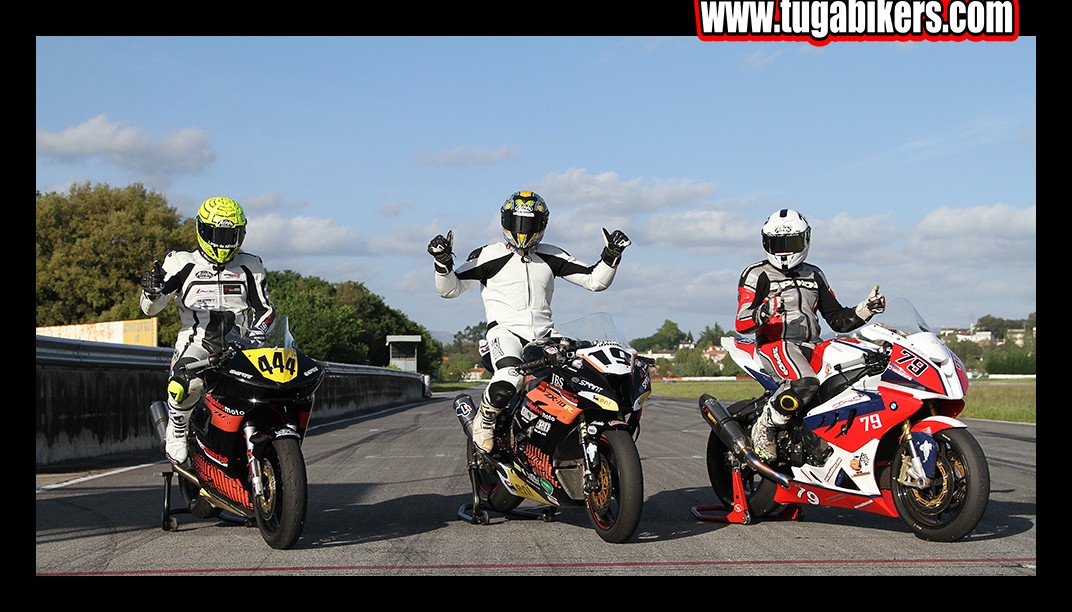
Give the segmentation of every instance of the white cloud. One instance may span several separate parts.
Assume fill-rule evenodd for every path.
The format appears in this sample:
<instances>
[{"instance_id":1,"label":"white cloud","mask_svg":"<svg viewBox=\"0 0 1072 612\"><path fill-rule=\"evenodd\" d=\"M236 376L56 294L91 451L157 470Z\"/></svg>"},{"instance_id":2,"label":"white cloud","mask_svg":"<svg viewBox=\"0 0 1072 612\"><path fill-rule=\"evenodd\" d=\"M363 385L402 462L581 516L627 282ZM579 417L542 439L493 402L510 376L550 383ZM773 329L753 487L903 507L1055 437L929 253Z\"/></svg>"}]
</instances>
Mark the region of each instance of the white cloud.
<instances>
[{"instance_id":1,"label":"white cloud","mask_svg":"<svg viewBox=\"0 0 1072 612\"><path fill-rule=\"evenodd\" d=\"M40 128L36 129L36 155L40 157L70 164L98 158L109 164L132 173L132 179L157 187L168 187L176 175L199 173L216 161L216 154L209 144L209 135L199 128L184 128L165 138L155 139L141 128L124 121L110 121L105 113L77 125L54 133Z\"/></svg>"},{"instance_id":2,"label":"white cloud","mask_svg":"<svg viewBox=\"0 0 1072 612\"><path fill-rule=\"evenodd\" d=\"M457 147L446 151L435 153L424 153L416 155L412 158L413 162L419 165L450 166L463 166L495 164L518 157L520 153L520 147L511 145L488 149L483 149L464 147Z\"/></svg>"}]
</instances>

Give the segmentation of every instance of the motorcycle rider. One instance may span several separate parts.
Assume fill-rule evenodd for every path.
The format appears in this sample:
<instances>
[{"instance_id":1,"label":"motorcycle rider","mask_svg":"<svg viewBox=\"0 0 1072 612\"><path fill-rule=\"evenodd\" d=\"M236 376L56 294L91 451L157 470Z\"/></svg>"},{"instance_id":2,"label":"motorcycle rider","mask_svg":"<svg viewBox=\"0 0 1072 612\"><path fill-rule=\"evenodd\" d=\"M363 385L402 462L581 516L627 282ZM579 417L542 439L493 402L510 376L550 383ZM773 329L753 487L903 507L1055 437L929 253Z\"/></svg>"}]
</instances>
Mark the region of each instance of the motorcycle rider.
<instances>
[{"instance_id":1,"label":"motorcycle rider","mask_svg":"<svg viewBox=\"0 0 1072 612\"><path fill-rule=\"evenodd\" d=\"M516 392L523 379L510 367L522 362L523 346L530 341L553 334L551 303L555 278L559 277L593 292L603 291L612 284L623 250L632 243L621 230L603 231L605 244L599 261L593 266L578 260L560 247L541 242L549 220L549 209L542 197L531 191L517 191L501 205L500 214L504 241L491 243L476 249L455 270L452 250L453 232L435 236L428 245L428 251L435 259L435 285L440 296L453 299L475 285L480 284L487 322L486 336L493 366L493 377L483 392L477 418L473 419L473 442L485 452L492 452L494 424L497 416Z\"/></svg>"},{"instance_id":2,"label":"motorcycle rider","mask_svg":"<svg viewBox=\"0 0 1072 612\"><path fill-rule=\"evenodd\" d=\"M756 333L756 349L767 371L781 384L764 407L752 430L752 448L761 459L772 463L777 457L776 430L785 426L794 414L805 414L808 403L818 391L819 380L810 362L815 345L821 340L818 314L822 316L835 332L847 332L862 327L873 315L885 311L885 299L876 285L868 296L855 307L844 307L837 299L824 274L817 266L805 262L810 244L811 228L805 217L796 210L782 209L770 215L760 230L766 258L745 268L740 278L737 293L736 331L743 334ZM823 440L816 438L820 453L824 454L828 447Z\"/></svg>"},{"instance_id":3,"label":"motorcycle rider","mask_svg":"<svg viewBox=\"0 0 1072 612\"><path fill-rule=\"evenodd\" d=\"M250 328L248 339L255 343L263 342L265 334L273 322L275 309L268 295L265 268L260 257L240 250L246 232L247 222L243 209L236 201L226 197L212 197L201 203L195 219L198 248L190 251L171 251L141 278L141 310L150 317L162 311L174 295L182 326L177 337L167 389L169 416L165 437L165 453L171 462L181 464L187 460L186 434L189 418L193 407L206 390L203 377L187 375L181 366L225 350L223 338L232 327Z\"/></svg>"}]
</instances>

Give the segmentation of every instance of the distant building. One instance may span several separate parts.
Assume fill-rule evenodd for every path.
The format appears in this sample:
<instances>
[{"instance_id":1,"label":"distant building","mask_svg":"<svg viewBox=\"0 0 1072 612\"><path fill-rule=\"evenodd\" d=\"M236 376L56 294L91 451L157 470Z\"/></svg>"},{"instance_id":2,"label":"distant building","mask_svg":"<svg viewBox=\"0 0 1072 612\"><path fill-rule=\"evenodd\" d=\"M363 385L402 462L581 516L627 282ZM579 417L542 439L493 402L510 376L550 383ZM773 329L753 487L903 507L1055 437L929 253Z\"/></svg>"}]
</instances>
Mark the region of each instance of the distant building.
<instances>
[{"instance_id":1,"label":"distant building","mask_svg":"<svg viewBox=\"0 0 1072 612\"><path fill-rule=\"evenodd\" d=\"M463 376L463 380L468 381L478 381L482 379L484 375L487 371L484 367L480 366L475 366L469 369Z\"/></svg>"},{"instance_id":2,"label":"distant building","mask_svg":"<svg viewBox=\"0 0 1072 612\"><path fill-rule=\"evenodd\" d=\"M706 359L715 363L719 363L728 355L728 351L719 347L712 346L712 347L705 351L703 354Z\"/></svg>"}]
</instances>

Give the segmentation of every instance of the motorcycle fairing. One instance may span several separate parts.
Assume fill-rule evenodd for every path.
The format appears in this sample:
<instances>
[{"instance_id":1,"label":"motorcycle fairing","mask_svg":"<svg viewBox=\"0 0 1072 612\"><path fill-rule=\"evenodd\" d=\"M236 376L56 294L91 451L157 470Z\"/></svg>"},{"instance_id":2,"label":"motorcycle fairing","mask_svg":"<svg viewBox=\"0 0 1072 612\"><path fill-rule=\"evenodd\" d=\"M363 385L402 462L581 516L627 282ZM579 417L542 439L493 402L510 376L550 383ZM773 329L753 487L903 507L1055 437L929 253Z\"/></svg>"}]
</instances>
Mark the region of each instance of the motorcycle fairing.
<instances>
[{"instance_id":1,"label":"motorcycle fairing","mask_svg":"<svg viewBox=\"0 0 1072 612\"><path fill-rule=\"evenodd\" d=\"M930 392L945 397L951 396L952 392L946 384L945 378L932 362L900 345L893 345L887 368L881 375L881 380L888 385L895 385Z\"/></svg>"},{"instance_id":2,"label":"motorcycle fairing","mask_svg":"<svg viewBox=\"0 0 1072 612\"><path fill-rule=\"evenodd\" d=\"M245 415L245 411L238 410L227 406L214 395L211 393L206 393L203 397L210 414L210 422L211 426L228 433L232 433L237 432Z\"/></svg>"},{"instance_id":3,"label":"motorcycle fairing","mask_svg":"<svg viewBox=\"0 0 1072 612\"><path fill-rule=\"evenodd\" d=\"M595 346L576 351L577 356L582 358L591 367L602 374L617 375L626 375L631 373L634 366L635 350L627 348L616 342L602 342Z\"/></svg>"},{"instance_id":4,"label":"motorcycle fairing","mask_svg":"<svg viewBox=\"0 0 1072 612\"><path fill-rule=\"evenodd\" d=\"M756 355L757 346L754 339L727 336L721 339L721 346L730 353L730 357L767 390L773 392L779 386L772 377L763 370L762 363Z\"/></svg>"},{"instance_id":5,"label":"motorcycle fairing","mask_svg":"<svg viewBox=\"0 0 1072 612\"><path fill-rule=\"evenodd\" d=\"M881 414L887 409L879 393L865 392L852 388L848 388L821 406L808 412L803 419L806 427L825 440L849 451L855 451L872 440L880 439L893 423L885 426Z\"/></svg>"},{"instance_id":6,"label":"motorcycle fairing","mask_svg":"<svg viewBox=\"0 0 1072 612\"><path fill-rule=\"evenodd\" d=\"M572 394L563 390L561 393L545 381L541 381L538 385L527 392L525 406L537 413L547 413L563 423L568 424L572 423L580 413L577 400Z\"/></svg>"},{"instance_id":7,"label":"motorcycle fairing","mask_svg":"<svg viewBox=\"0 0 1072 612\"><path fill-rule=\"evenodd\" d=\"M256 348L243 351L244 355L255 368L259 375L269 380L281 383L286 383L298 376L297 365L297 351L292 348Z\"/></svg>"},{"instance_id":8,"label":"motorcycle fairing","mask_svg":"<svg viewBox=\"0 0 1072 612\"><path fill-rule=\"evenodd\" d=\"M210 463L204 455L196 453L191 455L191 464L194 472L204 487L217 494L240 505L253 512L253 505L240 478L228 474L217 466Z\"/></svg>"},{"instance_id":9,"label":"motorcycle fairing","mask_svg":"<svg viewBox=\"0 0 1072 612\"><path fill-rule=\"evenodd\" d=\"M549 503L555 505L559 505L555 497L548 492L546 495L542 493L538 485L534 486L524 481L521 477L524 469L519 466L508 466L497 462L496 466L496 473L503 485L513 494L520 497L542 503Z\"/></svg>"}]
</instances>

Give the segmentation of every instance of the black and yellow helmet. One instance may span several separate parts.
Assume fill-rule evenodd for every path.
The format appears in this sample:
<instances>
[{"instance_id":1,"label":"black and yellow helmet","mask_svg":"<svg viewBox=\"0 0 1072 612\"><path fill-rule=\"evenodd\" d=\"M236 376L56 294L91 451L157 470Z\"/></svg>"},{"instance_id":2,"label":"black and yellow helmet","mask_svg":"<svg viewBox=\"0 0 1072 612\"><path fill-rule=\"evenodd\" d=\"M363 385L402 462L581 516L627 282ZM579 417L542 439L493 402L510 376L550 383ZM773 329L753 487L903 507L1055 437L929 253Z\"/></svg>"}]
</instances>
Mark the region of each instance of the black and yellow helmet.
<instances>
[{"instance_id":1,"label":"black and yellow helmet","mask_svg":"<svg viewBox=\"0 0 1072 612\"><path fill-rule=\"evenodd\" d=\"M510 244L519 249L528 249L539 243L543 236L549 219L549 210L542 197L532 191L518 191L511 195L503 204L501 210L501 222L505 238Z\"/></svg>"},{"instance_id":2,"label":"black and yellow helmet","mask_svg":"<svg viewBox=\"0 0 1072 612\"><path fill-rule=\"evenodd\" d=\"M242 207L232 199L224 197L213 197L204 201L199 208L196 219L197 238L200 250L208 259L221 264L226 263L234 258L244 239L247 222Z\"/></svg>"}]
</instances>

